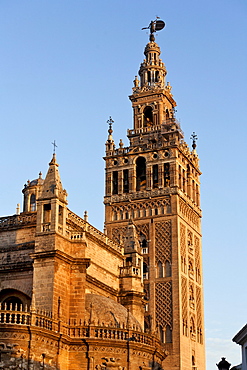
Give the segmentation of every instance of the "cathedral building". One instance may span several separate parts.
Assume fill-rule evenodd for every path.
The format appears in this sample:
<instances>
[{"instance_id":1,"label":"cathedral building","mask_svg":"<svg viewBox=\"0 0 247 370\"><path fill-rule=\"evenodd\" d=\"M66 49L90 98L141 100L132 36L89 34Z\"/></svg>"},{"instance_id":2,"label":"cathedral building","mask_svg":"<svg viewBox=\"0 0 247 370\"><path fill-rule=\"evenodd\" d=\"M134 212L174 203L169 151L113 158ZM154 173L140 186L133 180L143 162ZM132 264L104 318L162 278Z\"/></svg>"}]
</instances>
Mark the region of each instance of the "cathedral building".
<instances>
[{"instance_id":1,"label":"cathedral building","mask_svg":"<svg viewBox=\"0 0 247 370\"><path fill-rule=\"evenodd\" d=\"M87 213L82 219L68 208L66 192L62 185L55 153L50 161L48 171L43 180L41 172L39 178L27 183L23 190L23 211L11 216L0 218L0 251L1 255L0 276L0 369L99 370L151 370L155 369L180 370L205 370L201 237L200 178L199 160L194 139L192 151L186 144L179 124L175 117L175 101L171 92L171 86L166 81L166 68L160 57L161 51L154 38L155 22L150 23L150 39L144 50L145 58L135 79L130 99L132 104L134 121L133 126L127 133L129 145L125 148L121 140L117 149L113 137L112 118L108 120L109 126L105 157L106 168L105 191L105 226L104 233L98 230L87 221Z\"/></svg>"}]
</instances>

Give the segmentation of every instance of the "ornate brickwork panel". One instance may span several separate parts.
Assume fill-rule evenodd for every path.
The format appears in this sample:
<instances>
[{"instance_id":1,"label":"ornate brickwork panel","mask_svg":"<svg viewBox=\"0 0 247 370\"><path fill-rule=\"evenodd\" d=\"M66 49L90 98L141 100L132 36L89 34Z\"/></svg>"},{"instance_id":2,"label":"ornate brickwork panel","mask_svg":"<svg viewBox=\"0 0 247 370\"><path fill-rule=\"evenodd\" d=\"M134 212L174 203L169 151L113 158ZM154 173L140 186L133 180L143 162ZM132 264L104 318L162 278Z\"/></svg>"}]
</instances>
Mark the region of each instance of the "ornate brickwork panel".
<instances>
[{"instance_id":1,"label":"ornate brickwork panel","mask_svg":"<svg viewBox=\"0 0 247 370\"><path fill-rule=\"evenodd\" d=\"M185 219L191 223L197 228L199 228L200 224L200 218L196 212L192 210L192 208L186 204L186 202L182 199L180 197L179 204L179 208L181 213L184 218Z\"/></svg>"},{"instance_id":2,"label":"ornate brickwork panel","mask_svg":"<svg viewBox=\"0 0 247 370\"><path fill-rule=\"evenodd\" d=\"M196 276L196 280L200 285L201 283L201 268L200 249L200 242L199 238L195 236L194 240L195 250L195 262Z\"/></svg>"},{"instance_id":3,"label":"ornate brickwork panel","mask_svg":"<svg viewBox=\"0 0 247 370\"><path fill-rule=\"evenodd\" d=\"M143 224L136 225L136 227L139 237L142 233L147 241L148 239L149 241L149 224L147 223Z\"/></svg>"},{"instance_id":4,"label":"ornate brickwork panel","mask_svg":"<svg viewBox=\"0 0 247 370\"><path fill-rule=\"evenodd\" d=\"M191 231L189 229L187 233L187 238L188 252L192 255L194 254L193 239L193 235Z\"/></svg>"},{"instance_id":5,"label":"ornate brickwork panel","mask_svg":"<svg viewBox=\"0 0 247 370\"><path fill-rule=\"evenodd\" d=\"M182 272L186 273L186 228L181 222L180 224L180 245L181 263L181 268Z\"/></svg>"},{"instance_id":6,"label":"ornate brickwork panel","mask_svg":"<svg viewBox=\"0 0 247 370\"><path fill-rule=\"evenodd\" d=\"M147 201L139 202L133 202L125 204L117 205L112 205L112 210L113 220L120 220L125 219L136 218L149 217L153 215L159 215L170 213L170 197L166 197L156 200Z\"/></svg>"},{"instance_id":7,"label":"ornate brickwork panel","mask_svg":"<svg viewBox=\"0 0 247 370\"><path fill-rule=\"evenodd\" d=\"M165 283L158 282L160 283L156 283L155 289L156 313L156 323L164 327L168 325L172 328L172 283L170 282L163 282Z\"/></svg>"},{"instance_id":8,"label":"ornate brickwork panel","mask_svg":"<svg viewBox=\"0 0 247 370\"><path fill-rule=\"evenodd\" d=\"M197 321L197 340L199 343L203 343L202 328L202 301L201 288L197 286L196 289L196 303Z\"/></svg>"},{"instance_id":9,"label":"ornate brickwork panel","mask_svg":"<svg viewBox=\"0 0 247 370\"><path fill-rule=\"evenodd\" d=\"M113 228L112 231L112 238L115 242L119 244L123 244L124 239L126 234L127 228L128 227L119 227L121 228L117 227L119 228Z\"/></svg>"},{"instance_id":10,"label":"ornate brickwork panel","mask_svg":"<svg viewBox=\"0 0 247 370\"><path fill-rule=\"evenodd\" d=\"M191 310L195 310L195 290L194 283L190 281L189 284L189 306Z\"/></svg>"},{"instance_id":11,"label":"ornate brickwork panel","mask_svg":"<svg viewBox=\"0 0 247 370\"><path fill-rule=\"evenodd\" d=\"M195 273L194 263L194 259L190 257L188 257L188 274L191 279L194 279Z\"/></svg>"},{"instance_id":12,"label":"ornate brickwork panel","mask_svg":"<svg viewBox=\"0 0 247 370\"><path fill-rule=\"evenodd\" d=\"M171 229L171 222L169 219L168 221L155 223L155 253L156 263L160 262L164 264L165 264L167 260L170 264L172 259L171 252L172 248Z\"/></svg>"},{"instance_id":13,"label":"ornate brickwork panel","mask_svg":"<svg viewBox=\"0 0 247 370\"><path fill-rule=\"evenodd\" d=\"M182 276L181 283L182 302L182 312L183 330L183 334L187 336L188 334L188 299L187 284L187 280L186 278Z\"/></svg>"},{"instance_id":14,"label":"ornate brickwork panel","mask_svg":"<svg viewBox=\"0 0 247 370\"><path fill-rule=\"evenodd\" d=\"M117 227L112 229L112 238L116 243L121 244L124 240L126 233L127 227ZM148 239L149 241L149 225L147 222L146 224L136 225L135 224L139 237L142 233L147 241Z\"/></svg>"}]
</instances>

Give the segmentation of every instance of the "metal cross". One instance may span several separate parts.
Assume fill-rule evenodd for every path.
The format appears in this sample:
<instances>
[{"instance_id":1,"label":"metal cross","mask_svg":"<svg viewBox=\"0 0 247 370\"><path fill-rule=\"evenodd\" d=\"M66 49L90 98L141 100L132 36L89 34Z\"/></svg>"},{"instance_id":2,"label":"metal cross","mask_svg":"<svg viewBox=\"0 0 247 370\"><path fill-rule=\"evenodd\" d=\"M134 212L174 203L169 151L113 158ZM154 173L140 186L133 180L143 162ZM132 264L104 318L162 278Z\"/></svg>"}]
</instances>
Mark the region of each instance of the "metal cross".
<instances>
[{"instance_id":1,"label":"metal cross","mask_svg":"<svg viewBox=\"0 0 247 370\"><path fill-rule=\"evenodd\" d=\"M51 143L54 147L53 152L55 155L56 148L57 146L55 140L53 140L55 141Z\"/></svg>"},{"instance_id":2,"label":"metal cross","mask_svg":"<svg viewBox=\"0 0 247 370\"><path fill-rule=\"evenodd\" d=\"M190 139L192 140L192 148L195 149L196 147L196 141L198 138L195 132L194 131L191 135Z\"/></svg>"},{"instance_id":3,"label":"metal cross","mask_svg":"<svg viewBox=\"0 0 247 370\"><path fill-rule=\"evenodd\" d=\"M110 116L108 121L107 119L107 124L109 125L109 129L112 129L112 125L114 122L111 116Z\"/></svg>"}]
</instances>

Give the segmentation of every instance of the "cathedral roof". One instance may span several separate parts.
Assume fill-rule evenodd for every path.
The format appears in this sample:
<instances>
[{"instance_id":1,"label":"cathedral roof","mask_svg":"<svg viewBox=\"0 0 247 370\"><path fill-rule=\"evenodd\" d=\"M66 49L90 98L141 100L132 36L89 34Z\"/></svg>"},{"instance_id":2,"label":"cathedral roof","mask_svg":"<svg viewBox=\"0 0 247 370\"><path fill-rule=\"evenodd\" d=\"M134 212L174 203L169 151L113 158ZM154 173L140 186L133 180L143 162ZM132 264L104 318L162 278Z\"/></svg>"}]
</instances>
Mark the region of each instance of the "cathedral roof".
<instances>
[{"instance_id":1,"label":"cathedral roof","mask_svg":"<svg viewBox=\"0 0 247 370\"><path fill-rule=\"evenodd\" d=\"M85 304L86 312L86 320L90 320L90 322L96 325L112 326L122 328L129 326L130 328L134 328L139 331L142 331L141 325L129 311L125 307L113 300L109 298L100 295L94 294L86 294Z\"/></svg>"}]
</instances>

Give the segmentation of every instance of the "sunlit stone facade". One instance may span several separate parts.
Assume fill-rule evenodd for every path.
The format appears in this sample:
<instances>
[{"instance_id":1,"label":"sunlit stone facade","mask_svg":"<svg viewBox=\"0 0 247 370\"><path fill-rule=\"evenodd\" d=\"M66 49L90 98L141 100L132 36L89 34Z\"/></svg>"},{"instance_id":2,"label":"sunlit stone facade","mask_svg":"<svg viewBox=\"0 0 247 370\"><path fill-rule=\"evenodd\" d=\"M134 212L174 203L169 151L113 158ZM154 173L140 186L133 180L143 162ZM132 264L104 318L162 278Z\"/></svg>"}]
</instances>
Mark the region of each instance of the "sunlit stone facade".
<instances>
[{"instance_id":1,"label":"sunlit stone facade","mask_svg":"<svg viewBox=\"0 0 247 370\"><path fill-rule=\"evenodd\" d=\"M145 58L139 70L140 81L135 77L131 99L134 116L134 125L128 132L129 145L125 148L121 140L117 149L113 137L112 122L110 118L106 148L105 229L104 234L88 223L86 213L83 219L68 209L67 194L62 185L55 153L52 158L45 179L40 173L38 179L28 182L23 189L24 199L23 213L0 218L1 281L0 286L1 315L0 330L0 368L45 369L55 370L104 369L120 370L151 369L204 369L204 343L200 208L199 162L194 143L192 151L184 141L183 133L175 117L174 109L176 104L171 92L171 86L165 81L166 69L160 57L160 49L152 34L144 52Z\"/></svg>"}]
</instances>

